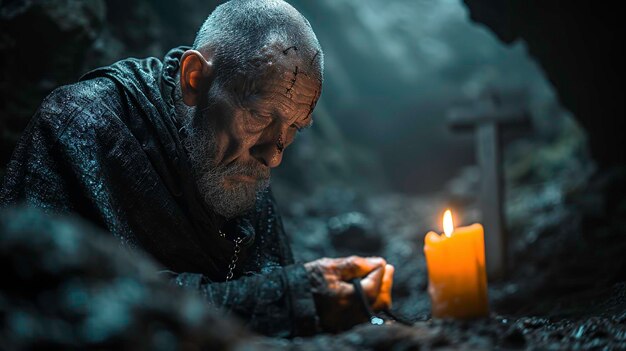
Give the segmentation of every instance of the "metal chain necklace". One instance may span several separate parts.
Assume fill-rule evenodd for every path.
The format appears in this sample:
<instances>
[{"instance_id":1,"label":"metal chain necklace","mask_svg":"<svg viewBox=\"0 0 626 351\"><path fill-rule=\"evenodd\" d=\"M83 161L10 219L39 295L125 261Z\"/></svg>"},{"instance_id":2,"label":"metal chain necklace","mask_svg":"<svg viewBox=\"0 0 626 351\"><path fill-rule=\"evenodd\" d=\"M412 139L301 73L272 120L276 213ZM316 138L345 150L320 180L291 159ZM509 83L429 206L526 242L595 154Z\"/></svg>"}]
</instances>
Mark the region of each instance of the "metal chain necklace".
<instances>
[{"instance_id":1,"label":"metal chain necklace","mask_svg":"<svg viewBox=\"0 0 626 351\"><path fill-rule=\"evenodd\" d=\"M240 244L241 244L243 240L242 238L238 236L234 241L234 252L232 257L231 262L228 267L228 272L226 276L226 281L230 281L233 278L234 272L235 267L238 260L238 255L240 252L241 248ZM218 232L220 236L221 237L225 239L226 239L226 234L219 229L218 228Z\"/></svg>"}]
</instances>

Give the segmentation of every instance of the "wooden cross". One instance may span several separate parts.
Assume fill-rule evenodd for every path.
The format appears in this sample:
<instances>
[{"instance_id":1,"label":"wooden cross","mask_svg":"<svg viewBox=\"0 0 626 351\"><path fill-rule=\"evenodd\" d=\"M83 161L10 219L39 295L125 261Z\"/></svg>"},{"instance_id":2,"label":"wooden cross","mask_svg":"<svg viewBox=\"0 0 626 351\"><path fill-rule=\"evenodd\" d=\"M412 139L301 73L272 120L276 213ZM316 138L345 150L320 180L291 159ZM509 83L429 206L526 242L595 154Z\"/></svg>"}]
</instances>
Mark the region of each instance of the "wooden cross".
<instances>
[{"instance_id":1,"label":"wooden cross","mask_svg":"<svg viewBox=\"0 0 626 351\"><path fill-rule=\"evenodd\" d=\"M507 240L506 229L504 225L503 190L503 182L501 160L501 133L504 127L511 129L514 127L528 129L532 126L530 116L525 109L513 106L506 106L502 102L501 96L494 92L488 92L485 99L479 100L473 108L452 110L448 113L447 120L451 130L475 130L476 140L476 154L481 173L481 190L479 200L483 218L482 220L485 231L485 248L487 273L490 279L500 279L506 274L507 266Z\"/></svg>"}]
</instances>

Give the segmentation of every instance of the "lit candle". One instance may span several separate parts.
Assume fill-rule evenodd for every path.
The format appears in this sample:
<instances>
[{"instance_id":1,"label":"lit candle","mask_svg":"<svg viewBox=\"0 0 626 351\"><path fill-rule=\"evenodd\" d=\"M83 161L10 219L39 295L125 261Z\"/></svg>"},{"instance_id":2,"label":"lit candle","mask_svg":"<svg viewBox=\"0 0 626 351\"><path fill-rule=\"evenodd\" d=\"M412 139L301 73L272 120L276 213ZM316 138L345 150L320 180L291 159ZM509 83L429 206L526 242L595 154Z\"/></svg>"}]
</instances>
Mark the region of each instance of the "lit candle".
<instances>
[{"instance_id":1,"label":"lit candle","mask_svg":"<svg viewBox=\"0 0 626 351\"><path fill-rule=\"evenodd\" d=\"M454 228L451 212L447 210L444 215L443 224L445 234L440 235L431 231L426 235L424 250L428 269L429 283L428 289L431 299L433 317L442 318L474 318L488 315L487 286L485 268L484 239L484 232L481 224L474 224L466 227Z\"/></svg>"}]
</instances>

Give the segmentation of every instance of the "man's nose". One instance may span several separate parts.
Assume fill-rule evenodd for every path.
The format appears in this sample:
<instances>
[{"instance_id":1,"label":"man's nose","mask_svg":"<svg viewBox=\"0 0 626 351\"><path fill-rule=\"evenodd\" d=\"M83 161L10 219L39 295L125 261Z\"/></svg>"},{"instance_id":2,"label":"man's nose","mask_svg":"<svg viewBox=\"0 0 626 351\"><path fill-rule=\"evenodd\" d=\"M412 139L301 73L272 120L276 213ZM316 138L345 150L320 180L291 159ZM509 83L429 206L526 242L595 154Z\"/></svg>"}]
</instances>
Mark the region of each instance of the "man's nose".
<instances>
[{"instance_id":1,"label":"man's nose","mask_svg":"<svg viewBox=\"0 0 626 351\"><path fill-rule=\"evenodd\" d=\"M276 167L280 164L282 160L283 152L286 146L280 136L276 140L268 140L260 144L255 145L251 149L251 155L260 162L266 166L270 168Z\"/></svg>"}]
</instances>

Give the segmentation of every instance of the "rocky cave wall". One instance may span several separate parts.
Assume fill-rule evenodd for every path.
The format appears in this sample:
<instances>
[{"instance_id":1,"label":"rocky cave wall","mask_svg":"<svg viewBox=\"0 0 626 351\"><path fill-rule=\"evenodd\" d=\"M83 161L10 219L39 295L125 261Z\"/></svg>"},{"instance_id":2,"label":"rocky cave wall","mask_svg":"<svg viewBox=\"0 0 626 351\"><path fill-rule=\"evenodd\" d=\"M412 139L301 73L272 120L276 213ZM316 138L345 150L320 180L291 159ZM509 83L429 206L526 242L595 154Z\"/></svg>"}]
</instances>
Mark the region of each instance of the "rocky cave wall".
<instances>
[{"instance_id":1,"label":"rocky cave wall","mask_svg":"<svg viewBox=\"0 0 626 351\"><path fill-rule=\"evenodd\" d=\"M623 13L614 1L597 4L583 2L552 0L545 1L537 0L463 0L469 9L472 19L487 26L505 43L511 43L519 39L526 41L530 55L535 57L556 89L563 105L570 110L588 133L593 156L601 168L624 164L626 160L626 150L623 134L625 106L624 97L624 46Z\"/></svg>"},{"instance_id":2,"label":"rocky cave wall","mask_svg":"<svg viewBox=\"0 0 626 351\"><path fill-rule=\"evenodd\" d=\"M0 127L2 133L0 140L0 168L4 168L18 138L43 98L56 87L77 81L80 76L89 70L128 57L161 56L171 47L190 43L197 28L218 1L184 1L168 2L104 0L83 1L73 0L39 1L9 0L0 3Z\"/></svg>"}]
</instances>

